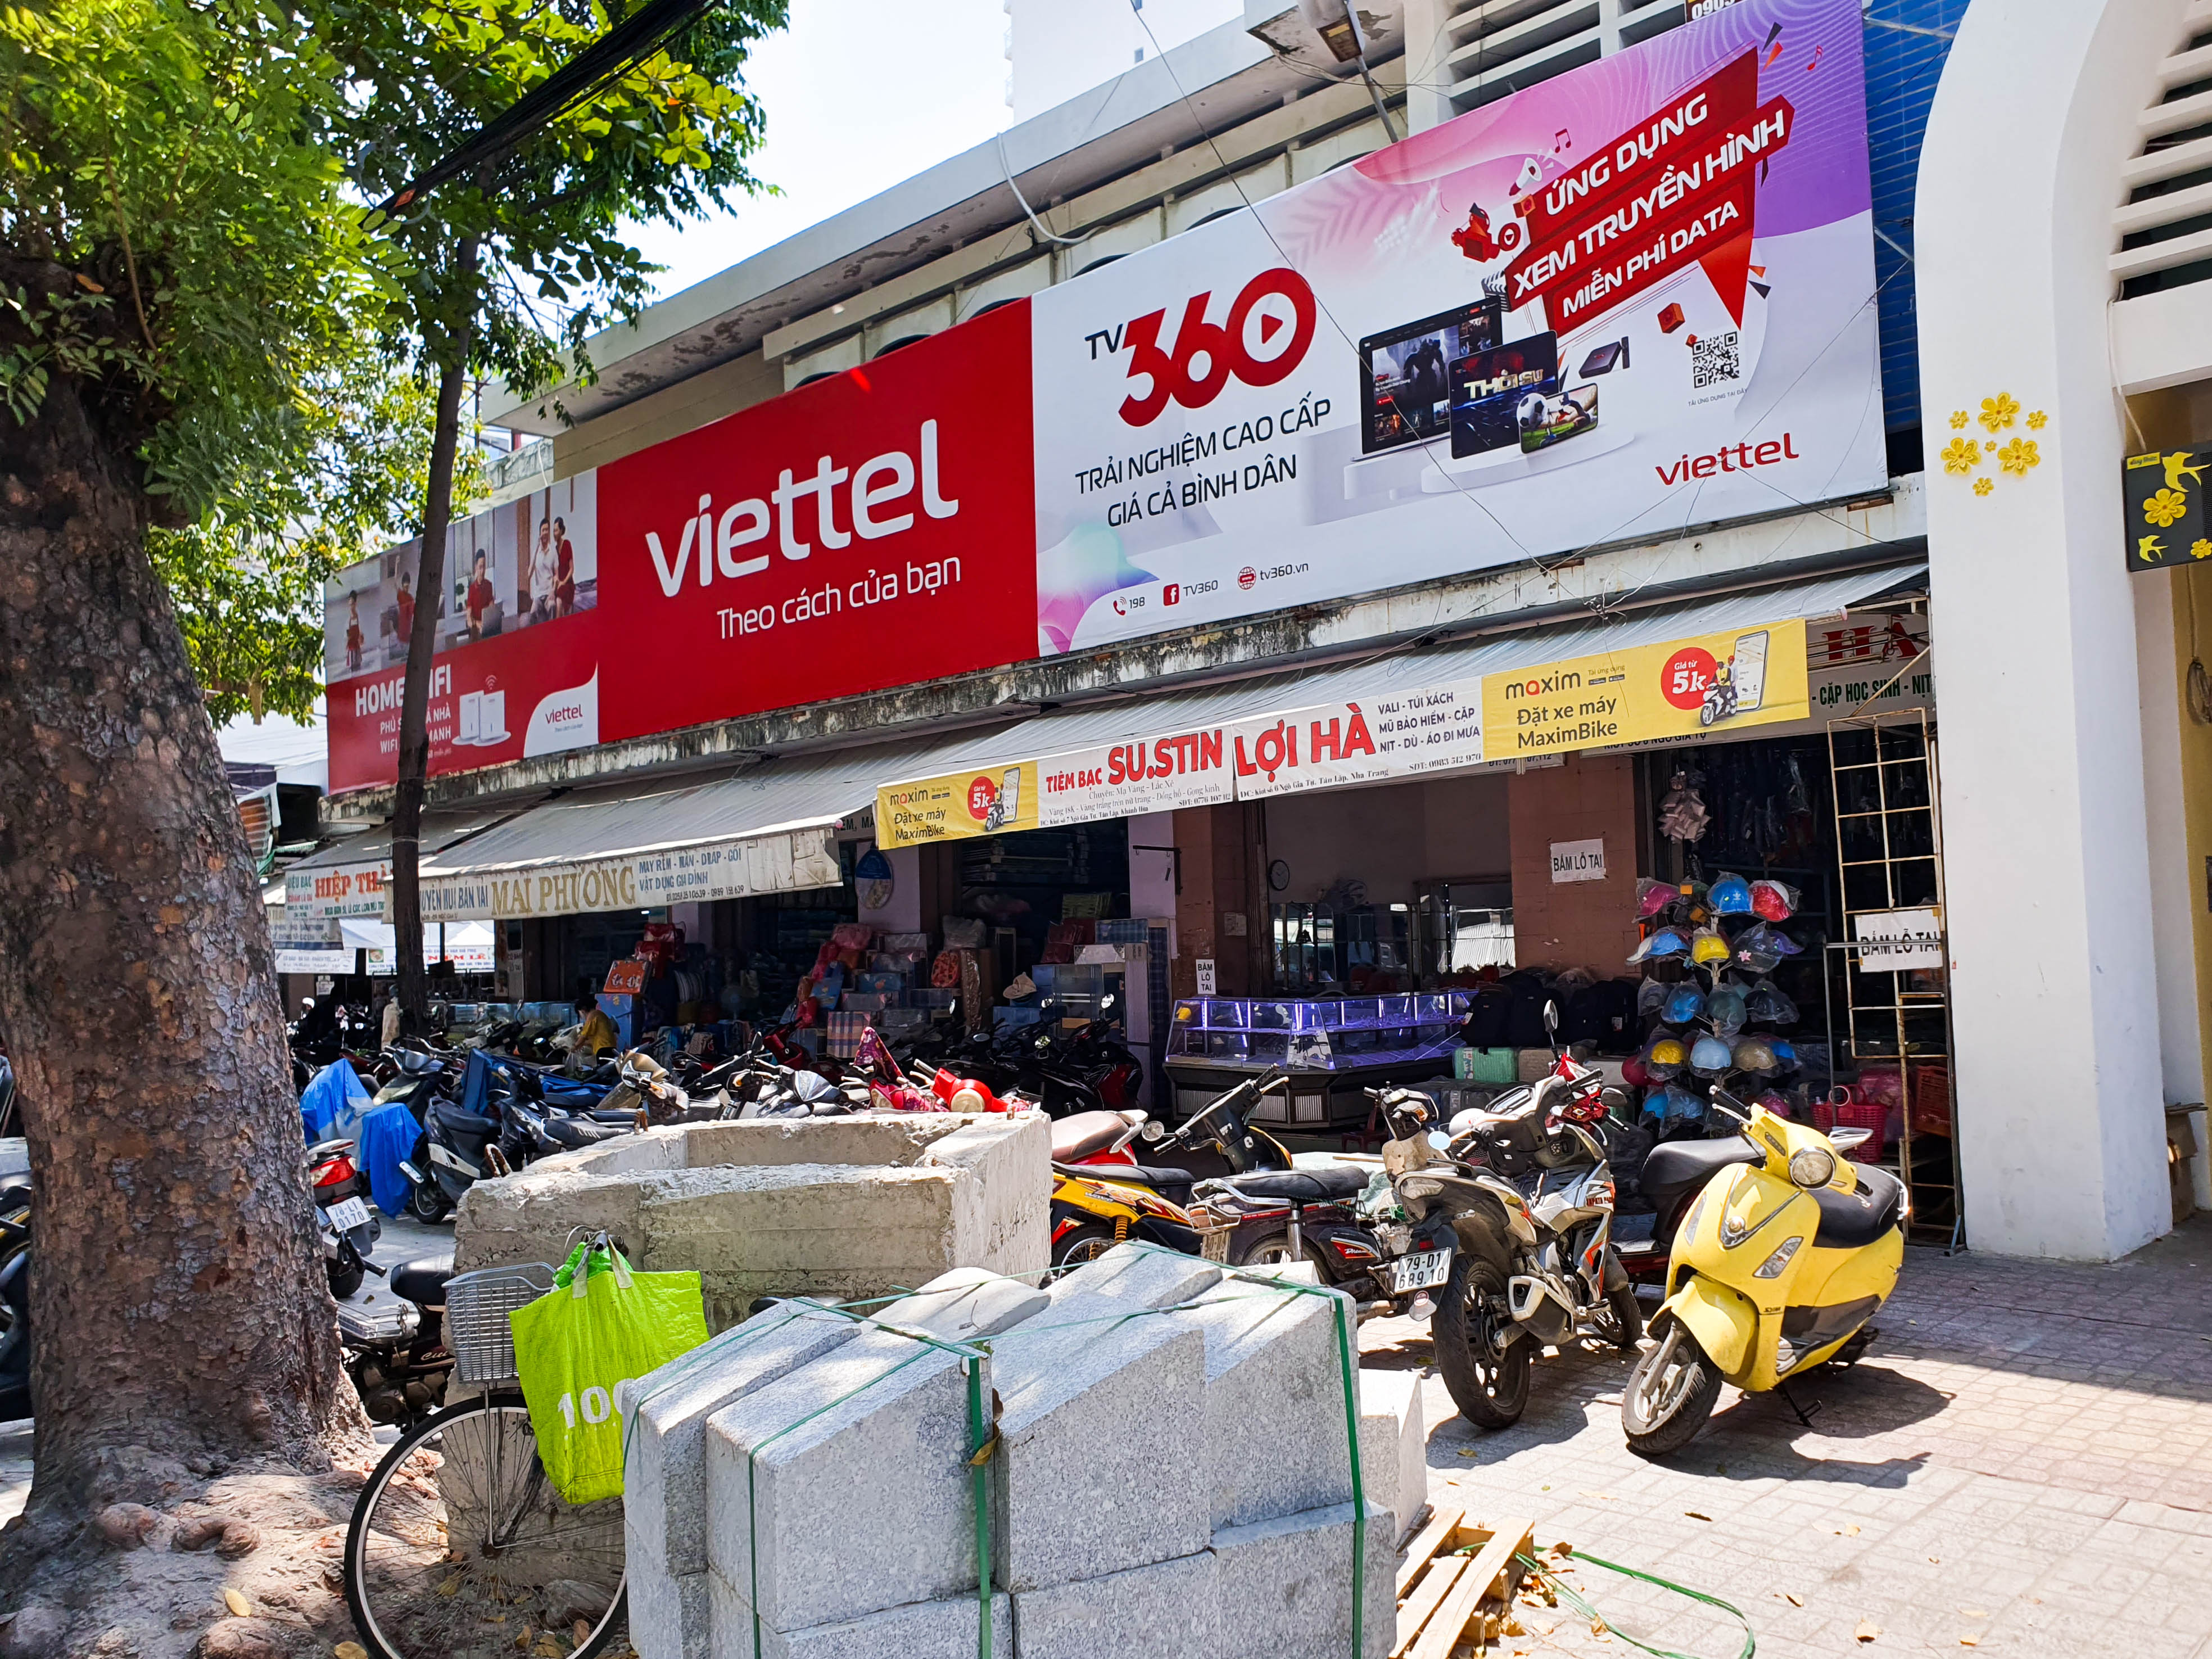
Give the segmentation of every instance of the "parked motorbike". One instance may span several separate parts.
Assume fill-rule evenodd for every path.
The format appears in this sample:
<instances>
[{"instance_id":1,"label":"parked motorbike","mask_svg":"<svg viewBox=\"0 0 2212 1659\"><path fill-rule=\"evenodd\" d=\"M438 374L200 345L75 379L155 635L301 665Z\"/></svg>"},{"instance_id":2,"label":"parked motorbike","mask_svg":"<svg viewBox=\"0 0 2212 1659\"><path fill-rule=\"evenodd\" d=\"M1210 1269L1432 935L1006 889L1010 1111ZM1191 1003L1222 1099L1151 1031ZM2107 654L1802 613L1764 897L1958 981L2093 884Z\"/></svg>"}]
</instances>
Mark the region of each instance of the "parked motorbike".
<instances>
[{"instance_id":1,"label":"parked motorbike","mask_svg":"<svg viewBox=\"0 0 2212 1659\"><path fill-rule=\"evenodd\" d=\"M1439 1369L1461 1413L1478 1426L1499 1429L1516 1422L1526 1408L1533 1349L1592 1336L1632 1351L1643 1328L1634 1289L1609 1240L1613 1192L1602 1145L1589 1129L1607 1113L1601 1077L1561 1054L1552 1073L1500 1109L1461 1113L1449 1129L1404 1146L1394 1187L1421 1252L1448 1251L1448 1267L1431 1323ZM1556 1030L1556 1008L1546 1006L1547 1024Z\"/></svg>"},{"instance_id":2,"label":"parked motorbike","mask_svg":"<svg viewBox=\"0 0 2212 1659\"><path fill-rule=\"evenodd\" d=\"M1630 1448L1645 1457L1661 1457L1686 1444L1707 1421L1724 1381L1750 1394L1778 1388L1822 1363L1854 1364L1878 1333L1868 1322L1893 1291L1901 1264L1910 1196L1897 1176L1841 1158L1838 1140L1736 1099L1715 1083L1710 1099L1745 1132L1729 1139L1671 1142L1655 1149L1645 1166L1644 1186L1662 1210L1686 1194L1696 1194L1670 1252L1668 1296L1651 1321L1656 1343L1638 1358L1622 1392L1622 1419Z\"/></svg>"},{"instance_id":3,"label":"parked motorbike","mask_svg":"<svg viewBox=\"0 0 2212 1659\"><path fill-rule=\"evenodd\" d=\"M31 1191L27 1178L15 1178L0 1187L0 1422L31 1417L30 1378L33 1356L29 1278L32 1261Z\"/></svg>"},{"instance_id":4,"label":"parked motorbike","mask_svg":"<svg viewBox=\"0 0 2212 1659\"><path fill-rule=\"evenodd\" d=\"M310 1190L318 1211L319 1231L331 1294L341 1301L353 1295L361 1285L368 1258L381 1233L380 1221L368 1206L369 1182L355 1159L356 1143L350 1139L335 1139L318 1144L308 1150Z\"/></svg>"},{"instance_id":5,"label":"parked motorbike","mask_svg":"<svg viewBox=\"0 0 2212 1659\"><path fill-rule=\"evenodd\" d=\"M536 1073L524 1067L511 1072L480 1051L470 1056L462 1099L456 1103L434 1093L427 1099L422 1131L401 1169L410 1183L409 1211L416 1219L433 1224L445 1218L477 1180L509 1174L541 1156L574 1150L635 1132L637 1126L634 1112L575 1112L550 1106L544 1100Z\"/></svg>"},{"instance_id":6,"label":"parked motorbike","mask_svg":"<svg viewBox=\"0 0 2212 1659\"><path fill-rule=\"evenodd\" d=\"M453 1363L443 1335L444 1285L453 1272L450 1255L414 1260L388 1271L370 1267L386 1279L385 1291L337 1308L338 1327L346 1369L372 1420L408 1425L441 1407Z\"/></svg>"}]
</instances>

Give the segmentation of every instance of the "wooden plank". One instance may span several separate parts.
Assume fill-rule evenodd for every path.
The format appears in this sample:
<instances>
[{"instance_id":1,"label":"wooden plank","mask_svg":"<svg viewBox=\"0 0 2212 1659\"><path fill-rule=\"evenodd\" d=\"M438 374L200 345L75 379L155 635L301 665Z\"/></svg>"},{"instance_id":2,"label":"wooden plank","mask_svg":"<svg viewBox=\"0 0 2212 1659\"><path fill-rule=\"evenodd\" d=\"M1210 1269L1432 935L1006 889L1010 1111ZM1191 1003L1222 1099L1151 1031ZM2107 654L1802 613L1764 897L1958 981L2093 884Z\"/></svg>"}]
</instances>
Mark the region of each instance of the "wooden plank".
<instances>
[{"instance_id":1,"label":"wooden plank","mask_svg":"<svg viewBox=\"0 0 2212 1659\"><path fill-rule=\"evenodd\" d=\"M1457 1507L1435 1506L1431 1521L1409 1547L1404 1564L1398 1568L1395 1595L1401 1600L1426 1563L1444 1546L1446 1539L1462 1519L1463 1510Z\"/></svg>"},{"instance_id":2,"label":"wooden plank","mask_svg":"<svg viewBox=\"0 0 2212 1659\"><path fill-rule=\"evenodd\" d=\"M1469 1558L1449 1557L1435 1562L1412 1595L1401 1602L1397 1615L1396 1636L1389 1659L1402 1659L1418 1633L1466 1570Z\"/></svg>"},{"instance_id":3,"label":"wooden plank","mask_svg":"<svg viewBox=\"0 0 2212 1659\"><path fill-rule=\"evenodd\" d=\"M1518 1536L1498 1532L1460 1575L1435 1615L1429 1620L1407 1659L1449 1659L1497 1573L1494 1563L1485 1569L1485 1561L1502 1546L1508 1556Z\"/></svg>"},{"instance_id":4,"label":"wooden plank","mask_svg":"<svg viewBox=\"0 0 2212 1659\"><path fill-rule=\"evenodd\" d=\"M1507 1574L1518 1574L1514 1558L1516 1552L1534 1556L1533 1522L1516 1520L1499 1522L1461 1583L1478 1584L1477 1604L1494 1590L1510 1605L1510 1589Z\"/></svg>"}]
</instances>

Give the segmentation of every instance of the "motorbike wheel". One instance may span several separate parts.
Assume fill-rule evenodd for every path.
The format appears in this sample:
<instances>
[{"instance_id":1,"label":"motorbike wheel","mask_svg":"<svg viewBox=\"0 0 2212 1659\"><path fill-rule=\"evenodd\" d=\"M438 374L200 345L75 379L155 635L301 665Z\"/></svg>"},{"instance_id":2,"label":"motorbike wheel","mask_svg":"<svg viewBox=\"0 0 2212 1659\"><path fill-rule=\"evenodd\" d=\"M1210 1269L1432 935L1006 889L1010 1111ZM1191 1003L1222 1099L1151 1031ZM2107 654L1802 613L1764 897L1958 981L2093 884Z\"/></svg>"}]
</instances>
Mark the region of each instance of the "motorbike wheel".
<instances>
[{"instance_id":1,"label":"motorbike wheel","mask_svg":"<svg viewBox=\"0 0 2212 1659\"><path fill-rule=\"evenodd\" d=\"M1294 1257L1291 1252L1287 1224L1260 1233L1256 1238L1232 1249L1232 1265L1238 1267L1279 1267L1301 1259L1313 1260L1310 1249L1303 1257Z\"/></svg>"},{"instance_id":2,"label":"motorbike wheel","mask_svg":"<svg viewBox=\"0 0 2212 1659\"><path fill-rule=\"evenodd\" d=\"M1531 1340L1512 1340L1512 1321L1501 1309L1508 1290L1503 1273L1487 1259L1467 1251L1455 1251L1449 1275L1431 1322L1437 1362L1451 1399L1468 1421L1486 1430L1509 1427L1522 1416L1528 1398Z\"/></svg>"},{"instance_id":3,"label":"motorbike wheel","mask_svg":"<svg viewBox=\"0 0 2212 1659\"><path fill-rule=\"evenodd\" d=\"M1104 1224L1086 1223L1071 1231L1054 1243L1052 1255L1053 1265L1056 1267L1073 1267L1096 1260L1117 1243L1113 1229Z\"/></svg>"},{"instance_id":4,"label":"motorbike wheel","mask_svg":"<svg viewBox=\"0 0 2212 1659\"><path fill-rule=\"evenodd\" d=\"M1637 1352L1644 1328L1641 1310L1633 1284L1626 1282L1607 1294L1607 1303L1615 1328L1614 1342L1622 1353L1632 1354Z\"/></svg>"},{"instance_id":5,"label":"motorbike wheel","mask_svg":"<svg viewBox=\"0 0 2212 1659\"><path fill-rule=\"evenodd\" d=\"M1705 1425L1717 1399L1722 1381L1719 1370L1684 1324L1670 1317L1656 1345L1642 1354L1632 1370L1622 1391L1622 1422L1630 1449L1648 1459L1665 1456L1684 1447Z\"/></svg>"},{"instance_id":6,"label":"motorbike wheel","mask_svg":"<svg viewBox=\"0 0 2212 1659\"><path fill-rule=\"evenodd\" d=\"M409 1213L418 1221L427 1224L434 1224L443 1220L452 1207L434 1182L422 1185L410 1185L408 1204Z\"/></svg>"}]
</instances>

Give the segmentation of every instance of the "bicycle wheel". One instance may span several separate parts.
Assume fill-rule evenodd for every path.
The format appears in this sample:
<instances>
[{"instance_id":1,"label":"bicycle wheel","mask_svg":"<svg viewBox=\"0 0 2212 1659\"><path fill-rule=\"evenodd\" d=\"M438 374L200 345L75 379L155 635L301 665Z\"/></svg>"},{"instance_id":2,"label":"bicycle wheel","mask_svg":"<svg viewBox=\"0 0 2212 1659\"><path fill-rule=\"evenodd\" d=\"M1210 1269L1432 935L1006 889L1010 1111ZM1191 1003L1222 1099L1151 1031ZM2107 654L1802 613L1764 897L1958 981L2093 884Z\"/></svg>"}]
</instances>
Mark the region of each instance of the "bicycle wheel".
<instances>
[{"instance_id":1,"label":"bicycle wheel","mask_svg":"<svg viewBox=\"0 0 2212 1659\"><path fill-rule=\"evenodd\" d=\"M379 1464L356 1503L346 1543L344 1577L348 1601L364 1644L382 1659L511 1659L515 1651L592 1659L626 1626L623 1513L620 1498L572 1507L556 1492L539 1460L528 1413L519 1395L501 1393L441 1410L404 1434Z\"/></svg>"}]
</instances>

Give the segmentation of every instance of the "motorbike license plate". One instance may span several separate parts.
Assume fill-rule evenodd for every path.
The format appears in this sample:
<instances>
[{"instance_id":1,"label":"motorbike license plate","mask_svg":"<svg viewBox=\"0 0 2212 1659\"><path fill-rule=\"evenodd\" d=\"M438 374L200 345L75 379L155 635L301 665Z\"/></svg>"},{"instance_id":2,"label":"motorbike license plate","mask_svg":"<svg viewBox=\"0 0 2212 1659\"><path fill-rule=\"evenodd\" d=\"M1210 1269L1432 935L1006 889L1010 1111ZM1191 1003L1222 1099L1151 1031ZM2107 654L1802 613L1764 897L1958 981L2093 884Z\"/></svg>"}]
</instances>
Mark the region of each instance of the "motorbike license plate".
<instances>
[{"instance_id":1,"label":"motorbike license plate","mask_svg":"<svg viewBox=\"0 0 2212 1659\"><path fill-rule=\"evenodd\" d=\"M1228 1261L1230 1240L1233 1229L1224 1227L1200 1231L1200 1236L1201 1259L1210 1261L1224 1264Z\"/></svg>"},{"instance_id":2,"label":"motorbike license plate","mask_svg":"<svg viewBox=\"0 0 2212 1659\"><path fill-rule=\"evenodd\" d=\"M1394 1263L1394 1292L1401 1293L1442 1285L1449 1276L1450 1251L1435 1250L1410 1255Z\"/></svg>"},{"instance_id":3,"label":"motorbike license plate","mask_svg":"<svg viewBox=\"0 0 2212 1659\"><path fill-rule=\"evenodd\" d=\"M333 1230L342 1234L358 1227L367 1225L370 1218L368 1208L358 1196L348 1198L328 1207L325 1213Z\"/></svg>"}]
</instances>

